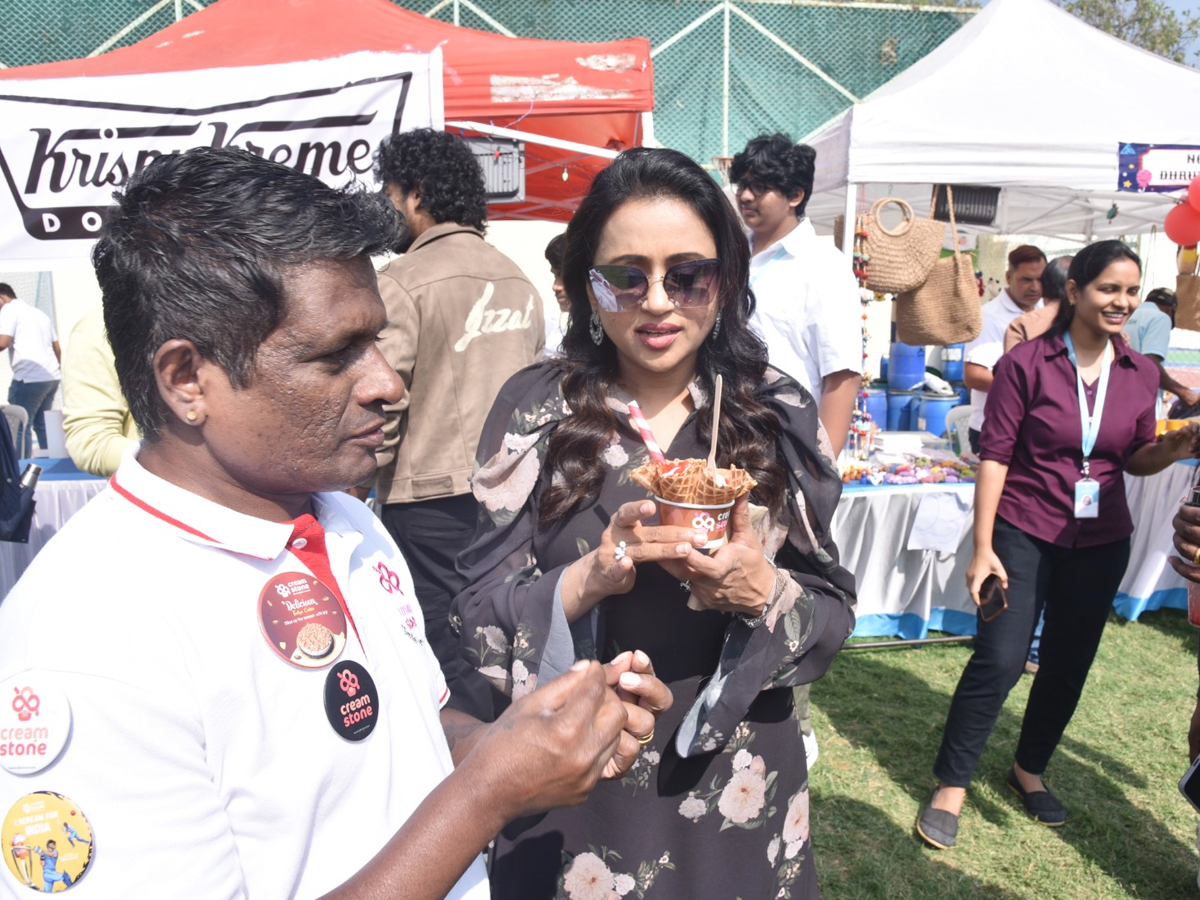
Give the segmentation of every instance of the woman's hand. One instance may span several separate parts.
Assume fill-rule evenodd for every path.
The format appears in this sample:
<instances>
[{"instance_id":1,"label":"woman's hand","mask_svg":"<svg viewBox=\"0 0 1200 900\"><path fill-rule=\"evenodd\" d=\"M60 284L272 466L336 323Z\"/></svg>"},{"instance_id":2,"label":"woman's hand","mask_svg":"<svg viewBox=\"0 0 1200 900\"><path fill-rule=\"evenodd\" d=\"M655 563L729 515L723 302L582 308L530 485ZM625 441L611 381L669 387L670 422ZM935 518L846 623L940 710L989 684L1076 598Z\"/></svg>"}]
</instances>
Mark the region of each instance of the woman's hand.
<instances>
[{"instance_id":1,"label":"woman's hand","mask_svg":"<svg viewBox=\"0 0 1200 900\"><path fill-rule=\"evenodd\" d=\"M599 546L569 566L564 573L561 594L564 611L569 621L573 622L607 596L627 593L635 583L635 566L643 563L685 558L697 547L707 542L707 532L673 526L645 525L643 521L654 516L656 507L650 500L623 503L612 516L608 525L602 533Z\"/></svg>"},{"instance_id":2,"label":"woman's hand","mask_svg":"<svg viewBox=\"0 0 1200 900\"><path fill-rule=\"evenodd\" d=\"M972 600L977 607L981 604L979 590L984 580L990 575L995 574L999 579L1002 587L1007 591L1008 583L1006 570L990 546L984 549L977 549L968 566L966 574L967 586Z\"/></svg>"},{"instance_id":3,"label":"woman's hand","mask_svg":"<svg viewBox=\"0 0 1200 900\"><path fill-rule=\"evenodd\" d=\"M625 651L604 666L607 682L624 705L627 715L627 722L614 755L604 767L602 778L618 777L631 768L637 756L654 736L657 719L673 704L673 696L666 684L656 677L649 657L640 650L635 652Z\"/></svg>"},{"instance_id":4,"label":"woman's hand","mask_svg":"<svg viewBox=\"0 0 1200 900\"><path fill-rule=\"evenodd\" d=\"M1172 460L1176 461L1195 457L1200 449L1200 428L1194 423L1190 423L1183 428L1165 432L1159 443L1163 450Z\"/></svg>"},{"instance_id":5,"label":"woman's hand","mask_svg":"<svg viewBox=\"0 0 1200 900\"><path fill-rule=\"evenodd\" d=\"M690 582L692 600L703 608L752 616L760 615L773 595L776 577L775 567L766 559L750 521L748 496L744 495L734 502L729 523L729 541L710 556L689 548L686 558L664 558L659 564L682 582Z\"/></svg>"}]
</instances>

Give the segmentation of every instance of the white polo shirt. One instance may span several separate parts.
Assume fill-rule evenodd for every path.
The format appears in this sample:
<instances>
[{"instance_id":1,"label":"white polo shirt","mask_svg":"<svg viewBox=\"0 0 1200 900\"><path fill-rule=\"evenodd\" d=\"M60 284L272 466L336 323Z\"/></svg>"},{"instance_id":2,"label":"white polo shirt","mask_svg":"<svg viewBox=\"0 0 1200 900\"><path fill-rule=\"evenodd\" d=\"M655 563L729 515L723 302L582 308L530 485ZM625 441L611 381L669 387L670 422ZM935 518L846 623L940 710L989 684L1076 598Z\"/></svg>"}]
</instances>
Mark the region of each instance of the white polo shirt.
<instances>
[{"instance_id":1,"label":"white polo shirt","mask_svg":"<svg viewBox=\"0 0 1200 900\"><path fill-rule=\"evenodd\" d=\"M749 325L767 343L770 363L802 383L819 403L823 394L823 377L842 371L862 372L862 313L860 293L850 260L832 244L819 238L807 216L792 231L751 259L749 276L757 307Z\"/></svg>"},{"instance_id":2,"label":"white polo shirt","mask_svg":"<svg viewBox=\"0 0 1200 900\"><path fill-rule=\"evenodd\" d=\"M88 818L95 837L95 854L81 889L91 898L125 898L150 893L201 898L313 898L336 887L369 861L454 766L438 718L449 691L428 644L408 569L385 529L364 505L344 494L315 495L316 518L324 530L328 564L352 623L338 662L321 669L299 669L278 656L268 643L258 617L260 592L279 573L311 574L292 527L242 515L164 481L137 464L136 448L127 455L112 482L50 541L0 606L0 680L37 666L57 678L73 709L73 732L60 758L43 772L19 777L0 770L0 814L31 791L57 791L73 800ZM347 659L363 664L377 685L378 725L364 740L352 743L334 732L323 708L326 677ZM483 862L479 857L449 896L485 900L489 893ZM0 865L0 877L13 894L17 881Z\"/></svg>"},{"instance_id":3,"label":"white polo shirt","mask_svg":"<svg viewBox=\"0 0 1200 900\"><path fill-rule=\"evenodd\" d=\"M982 327L977 338L967 343L964 349L964 363L973 363L992 370L1004 352L1004 336L1009 324L1027 311L1018 306L1004 288L998 295L983 306L981 311ZM987 392L971 389L972 414L969 423L969 428L978 431L982 429ZM1033 308L1042 308L1043 302L1040 298Z\"/></svg>"},{"instance_id":4,"label":"white polo shirt","mask_svg":"<svg viewBox=\"0 0 1200 900\"><path fill-rule=\"evenodd\" d=\"M57 333L47 314L17 298L0 307L0 335L12 338L9 353L14 379L26 382L40 382L61 380L61 368L52 346L57 340Z\"/></svg>"}]
</instances>

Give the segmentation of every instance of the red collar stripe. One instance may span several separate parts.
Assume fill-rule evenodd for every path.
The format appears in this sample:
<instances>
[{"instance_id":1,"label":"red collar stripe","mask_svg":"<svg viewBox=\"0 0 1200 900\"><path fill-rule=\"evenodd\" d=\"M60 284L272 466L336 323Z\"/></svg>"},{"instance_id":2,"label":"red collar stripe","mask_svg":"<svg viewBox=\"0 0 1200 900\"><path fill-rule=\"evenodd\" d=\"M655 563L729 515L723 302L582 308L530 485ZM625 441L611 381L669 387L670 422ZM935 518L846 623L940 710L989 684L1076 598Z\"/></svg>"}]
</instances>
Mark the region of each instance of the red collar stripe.
<instances>
[{"instance_id":1,"label":"red collar stripe","mask_svg":"<svg viewBox=\"0 0 1200 900\"><path fill-rule=\"evenodd\" d=\"M153 507L131 493L117 482L115 473L110 479L110 484L116 492L139 508L151 515L185 532L215 544L220 544L216 540Z\"/></svg>"}]
</instances>

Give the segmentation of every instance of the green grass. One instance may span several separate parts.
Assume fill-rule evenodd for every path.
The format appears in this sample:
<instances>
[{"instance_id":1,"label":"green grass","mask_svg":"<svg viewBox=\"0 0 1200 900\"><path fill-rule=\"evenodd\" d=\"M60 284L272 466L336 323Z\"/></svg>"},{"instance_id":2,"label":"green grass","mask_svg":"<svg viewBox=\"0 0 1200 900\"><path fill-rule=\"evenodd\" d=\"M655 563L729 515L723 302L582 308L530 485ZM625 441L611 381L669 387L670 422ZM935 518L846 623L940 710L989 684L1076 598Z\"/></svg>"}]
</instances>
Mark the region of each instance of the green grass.
<instances>
[{"instance_id":1,"label":"green grass","mask_svg":"<svg viewBox=\"0 0 1200 900\"><path fill-rule=\"evenodd\" d=\"M1177 781L1187 767L1186 735L1197 692L1196 634L1182 612L1168 610L1144 615L1137 624L1110 619L1080 705L1044 777L1069 812L1066 827L1052 830L1031 821L1003 780L1010 765L1031 680L1025 675L1010 695L994 730L963 809L957 846L948 852L929 849L915 837L914 821L935 784L932 768L951 695L972 648L969 643L902 649L842 651L827 675L812 688L813 716L821 754L812 774L814 847L822 893L829 900L882 897L891 900L1024 900L1178 900L1197 897L1196 814L1178 792Z\"/></svg>"}]
</instances>

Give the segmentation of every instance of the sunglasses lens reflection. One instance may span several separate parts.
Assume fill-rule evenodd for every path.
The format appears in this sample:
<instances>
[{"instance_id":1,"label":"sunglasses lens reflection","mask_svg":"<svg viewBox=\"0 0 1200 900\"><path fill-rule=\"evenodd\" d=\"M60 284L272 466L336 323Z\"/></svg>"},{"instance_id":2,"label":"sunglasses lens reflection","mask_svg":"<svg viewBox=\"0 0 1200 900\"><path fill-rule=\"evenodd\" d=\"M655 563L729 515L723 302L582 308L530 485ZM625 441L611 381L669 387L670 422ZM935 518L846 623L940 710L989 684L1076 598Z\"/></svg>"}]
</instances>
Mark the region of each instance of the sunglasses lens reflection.
<instances>
[{"instance_id":1,"label":"sunglasses lens reflection","mask_svg":"<svg viewBox=\"0 0 1200 900\"><path fill-rule=\"evenodd\" d=\"M598 304L608 312L634 311L648 296L650 280L646 273L636 267L626 266L607 265L593 267L588 273ZM668 297L676 307L689 308L708 306L715 295L719 280L720 260L711 259L686 262L670 267L661 279Z\"/></svg>"}]
</instances>

